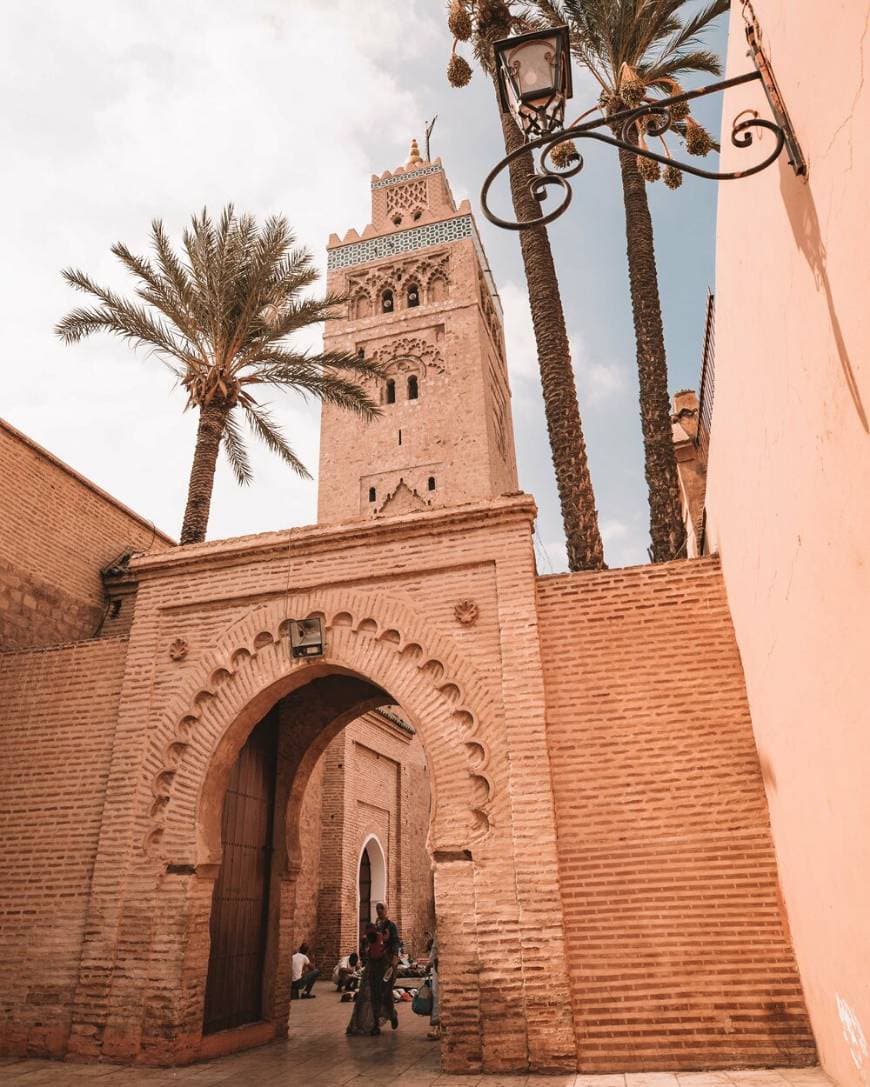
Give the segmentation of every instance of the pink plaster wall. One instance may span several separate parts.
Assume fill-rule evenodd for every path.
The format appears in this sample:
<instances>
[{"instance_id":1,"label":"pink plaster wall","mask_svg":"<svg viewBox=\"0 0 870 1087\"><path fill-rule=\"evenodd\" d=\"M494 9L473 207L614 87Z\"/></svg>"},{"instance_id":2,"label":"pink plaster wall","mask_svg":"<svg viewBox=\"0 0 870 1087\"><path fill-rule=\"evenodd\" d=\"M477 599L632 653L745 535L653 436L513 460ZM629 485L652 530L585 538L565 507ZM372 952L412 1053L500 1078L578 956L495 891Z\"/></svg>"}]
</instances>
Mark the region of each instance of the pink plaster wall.
<instances>
[{"instance_id":1,"label":"pink plaster wall","mask_svg":"<svg viewBox=\"0 0 870 1087\"><path fill-rule=\"evenodd\" d=\"M845 1087L870 1083L870 743L867 676L870 659L870 444L865 417L870 413L867 192L870 175L870 92L867 0L831 0L827 4L753 0L777 77L810 166L809 183L798 181L784 160L758 176L720 184L717 267L717 370L707 495L709 540L720 553L766 785L781 882L811 1017L824 1067ZM749 70L739 3L733 5L728 75ZM766 109L760 87L736 88L726 96L725 122L750 105ZM734 170L756 152L729 149L723 161Z\"/></svg>"}]
</instances>

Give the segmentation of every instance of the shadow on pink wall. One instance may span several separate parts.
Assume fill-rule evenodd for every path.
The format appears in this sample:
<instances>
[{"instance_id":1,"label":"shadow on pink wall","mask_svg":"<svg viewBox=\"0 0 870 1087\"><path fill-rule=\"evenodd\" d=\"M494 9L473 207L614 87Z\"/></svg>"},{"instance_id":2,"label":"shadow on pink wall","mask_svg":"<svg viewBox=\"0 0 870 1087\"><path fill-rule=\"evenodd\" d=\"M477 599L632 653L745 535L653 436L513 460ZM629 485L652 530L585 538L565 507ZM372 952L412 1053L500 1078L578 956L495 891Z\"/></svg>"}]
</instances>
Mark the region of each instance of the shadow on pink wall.
<instances>
[{"instance_id":1,"label":"shadow on pink wall","mask_svg":"<svg viewBox=\"0 0 870 1087\"><path fill-rule=\"evenodd\" d=\"M824 291L833 337L845 380L856 411L865 433L870 433L867 416L837 313L827 270L827 253L822 237L817 210L809 183L799 191L799 197L795 197L794 177L784 157L779 158L780 189L792 232L798 247L810 266L817 286Z\"/></svg>"}]
</instances>

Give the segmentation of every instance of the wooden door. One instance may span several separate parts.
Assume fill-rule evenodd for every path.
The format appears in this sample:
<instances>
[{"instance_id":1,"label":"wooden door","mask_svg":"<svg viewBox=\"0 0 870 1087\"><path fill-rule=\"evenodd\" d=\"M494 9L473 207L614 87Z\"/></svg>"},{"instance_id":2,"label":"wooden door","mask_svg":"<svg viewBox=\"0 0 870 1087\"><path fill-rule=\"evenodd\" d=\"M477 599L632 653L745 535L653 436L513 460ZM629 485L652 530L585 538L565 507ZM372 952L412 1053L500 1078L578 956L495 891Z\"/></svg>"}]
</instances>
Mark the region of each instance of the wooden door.
<instances>
[{"instance_id":1,"label":"wooden door","mask_svg":"<svg viewBox=\"0 0 870 1087\"><path fill-rule=\"evenodd\" d=\"M235 764L225 796L222 818L223 859L214 891L210 925L211 945L205 1000L204 1033L211 1033L262 1020L262 979L267 932L269 885L271 867L277 749L277 715L269 714L250 735Z\"/></svg>"}]
</instances>

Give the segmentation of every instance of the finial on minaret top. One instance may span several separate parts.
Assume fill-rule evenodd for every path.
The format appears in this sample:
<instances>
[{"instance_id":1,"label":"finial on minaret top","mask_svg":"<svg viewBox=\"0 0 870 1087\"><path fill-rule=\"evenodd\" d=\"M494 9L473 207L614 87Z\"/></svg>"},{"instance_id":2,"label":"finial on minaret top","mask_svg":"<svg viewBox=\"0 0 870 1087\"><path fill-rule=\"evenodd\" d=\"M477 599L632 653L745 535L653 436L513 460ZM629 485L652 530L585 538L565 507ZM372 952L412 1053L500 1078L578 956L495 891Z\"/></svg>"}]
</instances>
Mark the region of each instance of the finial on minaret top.
<instances>
[{"instance_id":1,"label":"finial on minaret top","mask_svg":"<svg viewBox=\"0 0 870 1087\"><path fill-rule=\"evenodd\" d=\"M405 165L406 169L422 163L423 161L420 155L418 144L416 139L412 139L411 142L408 160Z\"/></svg>"}]
</instances>

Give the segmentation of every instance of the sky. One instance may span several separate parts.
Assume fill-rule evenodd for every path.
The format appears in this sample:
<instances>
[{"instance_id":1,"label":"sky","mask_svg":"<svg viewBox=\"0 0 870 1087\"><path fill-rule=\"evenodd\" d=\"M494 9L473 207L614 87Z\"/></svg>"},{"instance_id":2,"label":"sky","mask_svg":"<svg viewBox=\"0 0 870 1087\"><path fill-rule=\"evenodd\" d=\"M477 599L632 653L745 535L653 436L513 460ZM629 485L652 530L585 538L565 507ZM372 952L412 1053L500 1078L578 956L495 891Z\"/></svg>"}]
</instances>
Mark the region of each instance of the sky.
<instances>
[{"instance_id":1,"label":"sky","mask_svg":"<svg viewBox=\"0 0 870 1087\"><path fill-rule=\"evenodd\" d=\"M176 539L180 530L197 421L171 375L157 360L104 335L65 347L52 331L58 319L84 299L65 286L59 270L79 266L99 282L124 290L130 282L109 249L118 240L144 253L151 219L161 217L172 235L179 236L191 214L206 205L216 212L229 201L259 217L283 212L324 273L328 234L363 229L370 217L370 176L405 162L411 136L422 140L425 121L437 113L431 153L442 157L455 198L470 198L503 305L521 486L538 500L537 557L541 573L566 569L564 541L548 445L518 237L488 224L479 209L480 183L504 152L493 92L477 71L468 87L457 91L444 78L451 45L440 0L33 0L4 7L0 52L2 187L6 217L0 297L4 337L0 415ZM611 567L647 562L648 524L627 271L624 216L615 151L592 145L569 211L549 228L572 347L581 411L607 561ZM689 177L675 194L658 184L650 187L671 390L697 386L707 289L713 285L716 184ZM314 523L317 481L301 481L266 450L252 443L255 483L244 489L235 484L225 459L219 462L208 534L211 539ZM272 400L272 408L300 457L317 477L319 416L317 405L290 394ZM590 77L575 67L573 116L598 97ZM720 103L707 100L695 113L718 134ZM724 55L725 22L708 37L710 46Z\"/></svg>"}]
</instances>

